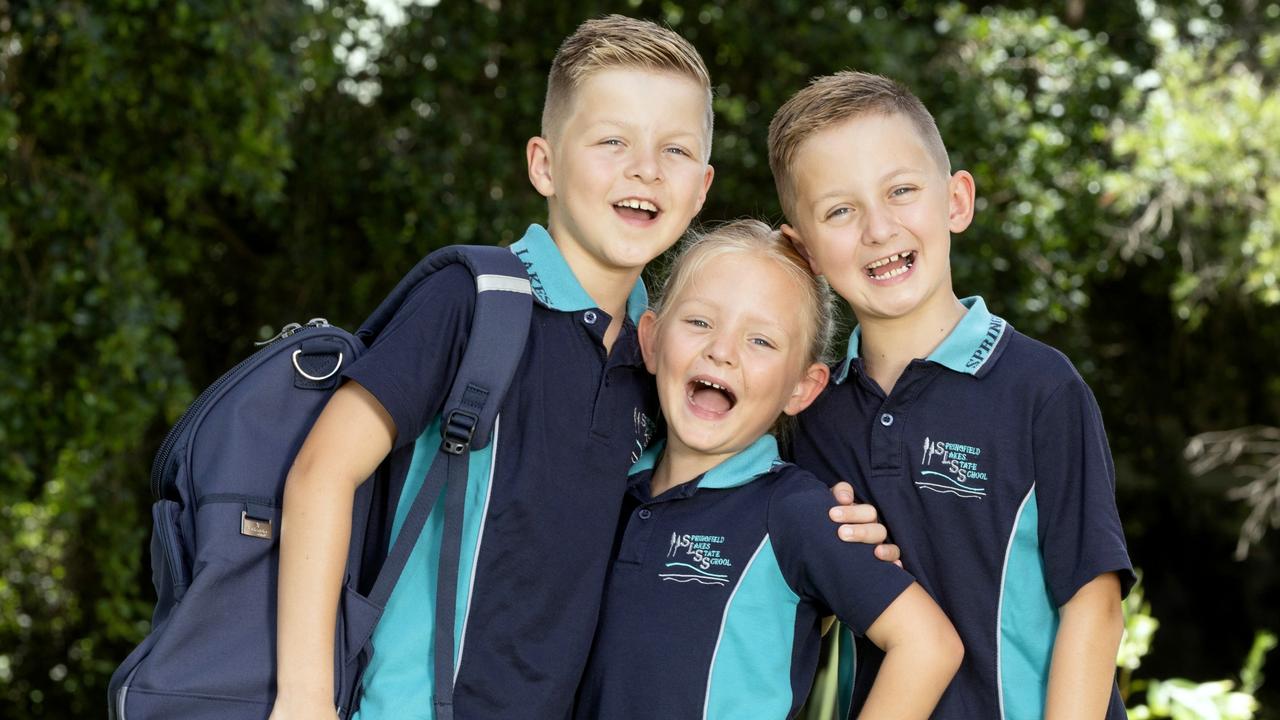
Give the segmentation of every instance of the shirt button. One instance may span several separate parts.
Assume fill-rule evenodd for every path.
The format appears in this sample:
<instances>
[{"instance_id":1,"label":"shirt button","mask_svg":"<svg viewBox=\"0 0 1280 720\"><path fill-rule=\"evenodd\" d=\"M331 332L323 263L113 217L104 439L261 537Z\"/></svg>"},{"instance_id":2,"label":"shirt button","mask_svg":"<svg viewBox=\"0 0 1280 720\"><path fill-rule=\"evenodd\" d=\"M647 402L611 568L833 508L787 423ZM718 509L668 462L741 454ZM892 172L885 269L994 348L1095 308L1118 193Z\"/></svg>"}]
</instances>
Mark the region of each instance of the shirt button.
<instances>
[{"instance_id":1,"label":"shirt button","mask_svg":"<svg viewBox=\"0 0 1280 720\"><path fill-rule=\"evenodd\" d=\"M651 517L652 513L648 508L641 508L637 513L639 518L643 520L647 520Z\"/></svg>"},{"instance_id":2,"label":"shirt button","mask_svg":"<svg viewBox=\"0 0 1280 720\"><path fill-rule=\"evenodd\" d=\"M892 425L894 421L894 416L889 413L885 413L880 416L880 421L883 426L888 427Z\"/></svg>"},{"instance_id":3,"label":"shirt button","mask_svg":"<svg viewBox=\"0 0 1280 720\"><path fill-rule=\"evenodd\" d=\"M592 325L596 323L598 317L596 311L589 310L584 313L583 318L584 322L589 325Z\"/></svg>"}]
</instances>

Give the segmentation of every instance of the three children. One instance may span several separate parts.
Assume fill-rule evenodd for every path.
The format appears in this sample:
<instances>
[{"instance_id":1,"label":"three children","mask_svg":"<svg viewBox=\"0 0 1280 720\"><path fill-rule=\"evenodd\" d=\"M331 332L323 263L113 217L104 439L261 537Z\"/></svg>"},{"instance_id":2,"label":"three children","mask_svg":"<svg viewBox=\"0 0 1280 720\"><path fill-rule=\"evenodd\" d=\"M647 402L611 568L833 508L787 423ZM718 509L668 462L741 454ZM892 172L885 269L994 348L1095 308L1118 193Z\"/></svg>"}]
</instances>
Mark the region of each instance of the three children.
<instances>
[{"instance_id":1,"label":"three children","mask_svg":"<svg viewBox=\"0 0 1280 720\"><path fill-rule=\"evenodd\" d=\"M689 42L650 23L615 16L586 22L560 47L549 79L542 134L526 146L530 181L548 201L548 226L532 225L512 250L525 261L537 299L528 343L491 446L472 458L455 628L432 628L441 522L429 521L374 635L376 651L365 675L360 718L432 718L430 650L437 632L452 632L457 650L455 709L460 718L680 716L787 717L804 701L816 662L817 619L832 611L888 651L874 683L861 683L864 716L926 717L962 653L934 600L950 615L968 652L956 680L941 698L939 717L1035 717L1073 709L1095 718L1107 704L1120 628L1119 601L1132 579L1114 504L1110 457L1093 397L1065 358L1013 331L978 300L957 301L950 287L949 233L963 231L973 213L973 178L950 170L933 120L914 97L885 80L851 73L819 81L786 104L770 128L770 158L787 218L784 232L854 310L861 324L833 386L800 420L795 459L829 481L846 480L884 513L919 584L863 547L841 545L822 516L831 496L807 473L780 462L769 429L780 414L796 415L820 394L828 376L819 359L822 308L798 262L765 227L740 225L745 250L694 249L676 274L657 314L647 314L641 269L675 242L701 207L712 180L710 80L703 62ZM277 719L332 717L333 634L314 630L334 627L355 489L388 456L411 499L435 453L440 408L465 342L474 292L466 271L451 268L430 278L360 361L354 363L299 453L286 486L280 571ZM645 454L658 408L646 369L655 371L669 429L666 447Z\"/></svg>"}]
</instances>

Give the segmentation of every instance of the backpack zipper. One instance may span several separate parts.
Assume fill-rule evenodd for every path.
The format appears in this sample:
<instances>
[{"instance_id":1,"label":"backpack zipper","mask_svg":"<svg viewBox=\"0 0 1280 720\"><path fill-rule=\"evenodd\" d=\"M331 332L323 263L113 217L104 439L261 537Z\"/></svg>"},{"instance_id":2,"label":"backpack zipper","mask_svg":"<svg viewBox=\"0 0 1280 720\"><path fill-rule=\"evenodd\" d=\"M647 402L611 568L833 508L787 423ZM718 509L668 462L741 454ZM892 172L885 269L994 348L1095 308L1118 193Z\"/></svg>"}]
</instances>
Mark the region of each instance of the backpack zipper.
<instances>
[{"instance_id":1,"label":"backpack zipper","mask_svg":"<svg viewBox=\"0 0 1280 720\"><path fill-rule=\"evenodd\" d=\"M331 326L325 318L313 318L304 325L290 323L284 326L278 334L269 340L257 343L261 348L235 365L206 388L183 413L165 437L153 462L151 473L151 485L153 500L163 499L163 479L164 469L175 444L190 421L198 415L200 410L228 380L245 366L266 354L276 342L311 328L322 328Z\"/></svg>"}]
</instances>

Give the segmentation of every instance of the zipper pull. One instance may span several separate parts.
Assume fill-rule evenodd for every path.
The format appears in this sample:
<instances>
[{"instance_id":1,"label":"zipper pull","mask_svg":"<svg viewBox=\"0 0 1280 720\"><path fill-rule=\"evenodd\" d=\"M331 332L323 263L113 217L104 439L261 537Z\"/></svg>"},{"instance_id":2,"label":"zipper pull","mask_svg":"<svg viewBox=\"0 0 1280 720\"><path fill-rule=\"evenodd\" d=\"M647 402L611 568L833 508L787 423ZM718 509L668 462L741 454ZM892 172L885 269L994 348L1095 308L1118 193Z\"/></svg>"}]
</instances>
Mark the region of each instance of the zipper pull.
<instances>
[{"instance_id":1,"label":"zipper pull","mask_svg":"<svg viewBox=\"0 0 1280 720\"><path fill-rule=\"evenodd\" d=\"M286 338L301 329L302 325L295 323L289 323L283 327L279 333L270 339L254 343L255 346L263 346L268 345L280 339Z\"/></svg>"},{"instance_id":2,"label":"zipper pull","mask_svg":"<svg viewBox=\"0 0 1280 720\"><path fill-rule=\"evenodd\" d=\"M305 325L309 327L328 327L330 324L326 318L313 318L308 320Z\"/></svg>"}]
</instances>

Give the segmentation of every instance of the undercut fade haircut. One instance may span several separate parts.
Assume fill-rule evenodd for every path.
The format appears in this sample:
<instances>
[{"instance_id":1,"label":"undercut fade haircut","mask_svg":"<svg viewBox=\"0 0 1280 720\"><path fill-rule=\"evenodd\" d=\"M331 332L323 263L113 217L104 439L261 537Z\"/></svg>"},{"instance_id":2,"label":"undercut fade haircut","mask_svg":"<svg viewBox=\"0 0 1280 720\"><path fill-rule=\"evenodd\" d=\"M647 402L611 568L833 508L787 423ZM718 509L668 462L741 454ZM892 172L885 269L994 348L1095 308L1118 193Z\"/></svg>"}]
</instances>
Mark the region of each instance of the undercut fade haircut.
<instances>
[{"instance_id":1,"label":"undercut fade haircut","mask_svg":"<svg viewBox=\"0 0 1280 720\"><path fill-rule=\"evenodd\" d=\"M949 176L951 172L948 154L934 119L922 102L905 86L884 76L855 71L843 71L831 75L815 78L809 85L792 96L775 114L770 124L768 136L769 161L783 212L792 218L795 199L794 164L799 148L807 139L824 130L866 115L902 115L909 120L940 171Z\"/></svg>"},{"instance_id":2,"label":"undercut fade haircut","mask_svg":"<svg viewBox=\"0 0 1280 720\"><path fill-rule=\"evenodd\" d=\"M635 69L670 73L690 79L706 92L706 153L709 157L713 127L712 92L709 73L702 58L694 46L677 33L652 22L614 14L585 21L563 42L558 50L549 73L541 123L542 136L555 140L570 112L576 91L586 79L598 72L613 69Z\"/></svg>"}]
</instances>

